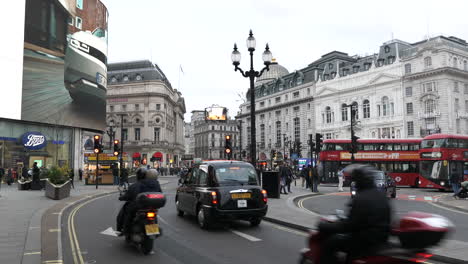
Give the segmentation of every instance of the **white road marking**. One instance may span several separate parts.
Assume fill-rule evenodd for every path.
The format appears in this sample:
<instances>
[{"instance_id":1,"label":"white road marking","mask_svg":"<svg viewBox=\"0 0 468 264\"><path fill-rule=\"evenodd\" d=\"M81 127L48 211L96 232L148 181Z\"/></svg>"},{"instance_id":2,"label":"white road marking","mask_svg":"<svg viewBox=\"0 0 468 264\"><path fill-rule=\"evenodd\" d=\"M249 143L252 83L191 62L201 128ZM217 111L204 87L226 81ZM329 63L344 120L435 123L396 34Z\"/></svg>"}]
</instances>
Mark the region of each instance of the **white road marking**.
<instances>
[{"instance_id":1,"label":"white road marking","mask_svg":"<svg viewBox=\"0 0 468 264\"><path fill-rule=\"evenodd\" d=\"M229 229L231 232L248 240L253 242L257 242L263 240L258 238L257 238L247 234L243 233L242 232L231 229Z\"/></svg>"},{"instance_id":2,"label":"white road marking","mask_svg":"<svg viewBox=\"0 0 468 264\"><path fill-rule=\"evenodd\" d=\"M451 209L450 208L439 205L436 203L432 202L428 203L436 207L447 210L453 212L461 214L468 215L468 213L466 212L461 211L457 210Z\"/></svg>"},{"instance_id":3,"label":"white road marking","mask_svg":"<svg viewBox=\"0 0 468 264\"><path fill-rule=\"evenodd\" d=\"M409 194L408 199L415 200L416 198L416 196L410 195Z\"/></svg>"},{"instance_id":4,"label":"white road marking","mask_svg":"<svg viewBox=\"0 0 468 264\"><path fill-rule=\"evenodd\" d=\"M423 198L427 201L432 201L433 200L432 197L428 197L426 196Z\"/></svg>"},{"instance_id":5,"label":"white road marking","mask_svg":"<svg viewBox=\"0 0 468 264\"><path fill-rule=\"evenodd\" d=\"M114 231L112 227L110 227L105 230L101 232L100 233L100 234L112 236L116 237L118 236L115 231Z\"/></svg>"}]
</instances>

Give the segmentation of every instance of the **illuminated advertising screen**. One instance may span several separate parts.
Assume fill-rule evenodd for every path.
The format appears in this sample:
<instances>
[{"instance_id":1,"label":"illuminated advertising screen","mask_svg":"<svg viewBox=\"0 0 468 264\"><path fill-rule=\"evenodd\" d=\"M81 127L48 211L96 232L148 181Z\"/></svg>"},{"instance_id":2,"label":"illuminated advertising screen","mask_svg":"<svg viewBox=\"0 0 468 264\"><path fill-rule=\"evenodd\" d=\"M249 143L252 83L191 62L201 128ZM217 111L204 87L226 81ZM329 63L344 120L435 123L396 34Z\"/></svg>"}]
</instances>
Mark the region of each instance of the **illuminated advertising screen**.
<instances>
[{"instance_id":1,"label":"illuminated advertising screen","mask_svg":"<svg viewBox=\"0 0 468 264\"><path fill-rule=\"evenodd\" d=\"M227 120L227 108L223 107L216 106L212 106L205 109L205 118L206 120L225 121Z\"/></svg>"},{"instance_id":2,"label":"illuminated advertising screen","mask_svg":"<svg viewBox=\"0 0 468 264\"><path fill-rule=\"evenodd\" d=\"M107 27L108 15L107 8L98 0L88 0L84 1L66 0L53 1L45 0L26 0L25 9L22 92L21 103L21 119L30 121L103 130L105 126L105 115L107 80Z\"/></svg>"}]
</instances>

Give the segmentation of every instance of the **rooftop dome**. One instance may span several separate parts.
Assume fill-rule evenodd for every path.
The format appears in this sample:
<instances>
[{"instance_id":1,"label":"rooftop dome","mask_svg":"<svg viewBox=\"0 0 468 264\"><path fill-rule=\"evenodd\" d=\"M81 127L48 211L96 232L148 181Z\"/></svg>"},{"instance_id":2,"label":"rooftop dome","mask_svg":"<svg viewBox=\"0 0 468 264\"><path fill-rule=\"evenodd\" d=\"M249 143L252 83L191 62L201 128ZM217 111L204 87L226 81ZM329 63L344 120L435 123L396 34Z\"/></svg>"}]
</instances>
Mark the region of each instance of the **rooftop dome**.
<instances>
[{"instance_id":1,"label":"rooftop dome","mask_svg":"<svg viewBox=\"0 0 468 264\"><path fill-rule=\"evenodd\" d=\"M270 63L269 71L264 71L264 72L261 77L257 78L256 81L255 86L256 86L276 80L276 79L285 75L289 74L288 70L284 67L278 64L275 59L273 59L271 65Z\"/></svg>"}]
</instances>

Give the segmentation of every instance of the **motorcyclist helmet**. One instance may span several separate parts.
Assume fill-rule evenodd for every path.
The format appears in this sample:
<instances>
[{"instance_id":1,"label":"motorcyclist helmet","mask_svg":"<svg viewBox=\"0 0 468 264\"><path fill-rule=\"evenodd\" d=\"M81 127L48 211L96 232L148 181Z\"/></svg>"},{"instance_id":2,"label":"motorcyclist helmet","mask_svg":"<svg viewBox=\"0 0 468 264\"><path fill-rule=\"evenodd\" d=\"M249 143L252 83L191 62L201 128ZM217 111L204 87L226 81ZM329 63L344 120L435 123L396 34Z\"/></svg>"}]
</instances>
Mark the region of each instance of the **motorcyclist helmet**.
<instances>
[{"instance_id":1,"label":"motorcyclist helmet","mask_svg":"<svg viewBox=\"0 0 468 264\"><path fill-rule=\"evenodd\" d=\"M148 170L147 170L146 174L146 178L151 179L158 179L159 174L157 170L155 169L150 169Z\"/></svg>"},{"instance_id":2,"label":"motorcyclist helmet","mask_svg":"<svg viewBox=\"0 0 468 264\"><path fill-rule=\"evenodd\" d=\"M345 172L349 175L351 175L351 179L355 184L356 188L359 190L374 188L375 186L375 176L378 172L378 170L374 167L370 165L366 164L352 164L345 168Z\"/></svg>"},{"instance_id":3,"label":"motorcyclist helmet","mask_svg":"<svg viewBox=\"0 0 468 264\"><path fill-rule=\"evenodd\" d=\"M136 173L136 177L138 181L145 179L146 177L147 170L144 168L140 168L138 169L137 169Z\"/></svg>"}]
</instances>

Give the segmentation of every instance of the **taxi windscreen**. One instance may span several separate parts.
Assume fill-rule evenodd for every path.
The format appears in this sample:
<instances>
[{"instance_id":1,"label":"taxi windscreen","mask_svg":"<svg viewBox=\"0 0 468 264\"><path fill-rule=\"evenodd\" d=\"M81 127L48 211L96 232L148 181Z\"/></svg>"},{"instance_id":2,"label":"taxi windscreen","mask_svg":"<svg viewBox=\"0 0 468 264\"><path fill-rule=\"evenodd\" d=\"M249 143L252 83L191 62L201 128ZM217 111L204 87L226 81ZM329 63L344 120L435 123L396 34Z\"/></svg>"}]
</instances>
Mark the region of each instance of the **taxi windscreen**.
<instances>
[{"instance_id":1,"label":"taxi windscreen","mask_svg":"<svg viewBox=\"0 0 468 264\"><path fill-rule=\"evenodd\" d=\"M217 167L215 170L216 179L220 185L258 185L256 172L254 168L249 166L234 164L236 165L230 164L229 165Z\"/></svg>"}]
</instances>

